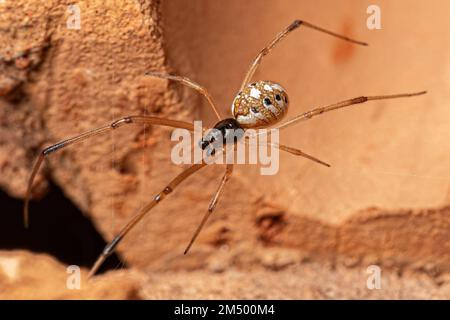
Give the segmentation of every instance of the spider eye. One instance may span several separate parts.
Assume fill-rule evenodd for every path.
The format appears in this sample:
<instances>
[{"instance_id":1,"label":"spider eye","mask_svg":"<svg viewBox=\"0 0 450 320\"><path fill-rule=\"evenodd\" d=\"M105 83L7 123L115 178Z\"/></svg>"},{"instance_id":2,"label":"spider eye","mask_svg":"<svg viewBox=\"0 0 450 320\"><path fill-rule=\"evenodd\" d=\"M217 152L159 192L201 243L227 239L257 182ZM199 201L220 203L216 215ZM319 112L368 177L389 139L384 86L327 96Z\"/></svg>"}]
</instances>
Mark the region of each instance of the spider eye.
<instances>
[{"instance_id":1,"label":"spider eye","mask_svg":"<svg viewBox=\"0 0 450 320\"><path fill-rule=\"evenodd\" d=\"M288 103L288 99L287 96L284 96L284 100L286 104Z\"/></svg>"},{"instance_id":2,"label":"spider eye","mask_svg":"<svg viewBox=\"0 0 450 320\"><path fill-rule=\"evenodd\" d=\"M264 104L264 105L268 106L272 105L272 103L270 99L268 98L264 98L263 102Z\"/></svg>"},{"instance_id":3,"label":"spider eye","mask_svg":"<svg viewBox=\"0 0 450 320\"><path fill-rule=\"evenodd\" d=\"M275 97L275 98L277 101L281 101L281 97L280 94L276 94Z\"/></svg>"},{"instance_id":4,"label":"spider eye","mask_svg":"<svg viewBox=\"0 0 450 320\"><path fill-rule=\"evenodd\" d=\"M259 113L259 111L256 107L252 107L250 108L253 113Z\"/></svg>"}]
</instances>

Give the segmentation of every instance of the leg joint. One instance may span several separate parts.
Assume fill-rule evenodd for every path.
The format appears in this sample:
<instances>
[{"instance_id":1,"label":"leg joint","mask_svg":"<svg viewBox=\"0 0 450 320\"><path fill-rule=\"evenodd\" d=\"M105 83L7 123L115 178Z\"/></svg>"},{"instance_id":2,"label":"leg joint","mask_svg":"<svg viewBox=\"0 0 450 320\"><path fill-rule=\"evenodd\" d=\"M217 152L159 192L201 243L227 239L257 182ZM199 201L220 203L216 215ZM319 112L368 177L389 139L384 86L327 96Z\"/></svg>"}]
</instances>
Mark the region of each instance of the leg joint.
<instances>
[{"instance_id":1,"label":"leg joint","mask_svg":"<svg viewBox=\"0 0 450 320\"><path fill-rule=\"evenodd\" d=\"M110 256L113 252L115 248L118 244L122 238L122 236L116 236L111 242L106 245L103 251L103 255L106 257Z\"/></svg>"},{"instance_id":2,"label":"leg joint","mask_svg":"<svg viewBox=\"0 0 450 320\"><path fill-rule=\"evenodd\" d=\"M57 143L57 144L50 146L46 148L42 151L42 155L45 156L58 150L63 147L64 147L65 143Z\"/></svg>"},{"instance_id":3,"label":"leg joint","mask_svg":"<svg viewBox=\"0 0 450 320\"><path fill-rule=\"evenodd\" d=\"M172 192L174 190L169 186L168 186L163 190L164 194L168 194Z\"/></svg>"},{"instance_id":4,"label":"leg joint","mask_svg":"<svg viewBox=\"0 0 450 320\"><path fill-rule=\"evenodd\" d=\"M295 20L288 28L288 31L291 31L299 27L303 22L302 20L297 20L299 19Z\"/></svg>"},{"instance_id":5,"label":"leg joint","mask_svg":"<svg viewBox=\"0 0 450 320\"><path fill-rule=\"evenodd\" d=\"M111 123L111 128L114 129L115 129L123 124L129 124L133 122L133 121L132 117L126 117L121 119L120 119Z\"/></svg>"},{"instance_id":6,"label":"leg joint","mask_svg":"<svg viewBox=\"0 0 450 320\"><path fill-rule=\"evenodd\" d=\"M367 101L368 101L368 97L364 96L360 96L362 97L358 97L353 100L354 103L363 103Z\"/></svg>"}]
</instances>

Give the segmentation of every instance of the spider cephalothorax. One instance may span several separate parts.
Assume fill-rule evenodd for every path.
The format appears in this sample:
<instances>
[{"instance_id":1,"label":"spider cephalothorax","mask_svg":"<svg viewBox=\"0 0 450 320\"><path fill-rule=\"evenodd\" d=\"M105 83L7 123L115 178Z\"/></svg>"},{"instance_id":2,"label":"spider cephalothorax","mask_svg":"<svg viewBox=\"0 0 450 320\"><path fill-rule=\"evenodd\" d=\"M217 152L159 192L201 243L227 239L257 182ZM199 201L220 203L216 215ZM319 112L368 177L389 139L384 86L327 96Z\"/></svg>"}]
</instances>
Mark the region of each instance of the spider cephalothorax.
<instances>
[{"instance_id":1,"label":"spider cephalothorax","mask_svg":"<svg viewBox=\"0 0 450 320\"><path fill-rule=\"evenodd\" d=\"M215 149L220 148L224 145L228 143L234 143L243 137L244 131L240 124L236 119L232 118L226 118L216 123L212 130L209 131L202 139L199 144L202 150L209 149L211 155L215 153Z\"/></svg>"},{"instance_id":2,"label":"spider cephalothorax","mask_svg":"<svg viewBox=\"0 0 450 320\"><path fill-rule=\"evenodd\" d=\"M287 111L288 107L288 100L287 93L281 85L270 81L258 81L248 85L236 95L232 105L232 113L235 118L243 128L256 128L269 126L274 124L283 118Z\"/></svg>"}]
</instances>

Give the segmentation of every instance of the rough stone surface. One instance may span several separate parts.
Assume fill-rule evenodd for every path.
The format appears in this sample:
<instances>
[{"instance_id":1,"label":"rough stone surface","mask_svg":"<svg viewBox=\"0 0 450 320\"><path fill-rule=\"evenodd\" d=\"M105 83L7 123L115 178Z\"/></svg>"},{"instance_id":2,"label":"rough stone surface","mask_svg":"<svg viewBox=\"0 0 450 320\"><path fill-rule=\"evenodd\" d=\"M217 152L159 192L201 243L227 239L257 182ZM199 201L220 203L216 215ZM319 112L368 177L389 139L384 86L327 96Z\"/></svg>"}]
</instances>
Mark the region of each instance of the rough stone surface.
<instances>
[{"instance_id":1,"label":"rough stone surface","mask_svg":"<svg viewBox=\"0 0 450 320\"><path fill-rule=\"evenodd\" d=\"M125 272L121 271L109 273L92 281L86 281L87 270L82 269L79 290L75 282L70 278L74 275L73 271L50 256L43 254L34 254L24 251L0 251L0 299L137 299L144 298L140 293L140 284L145 278L135 272L129 271Z\"/></svg>"},{"instance_id":2,"label":"rough stone surface","mask_svg":"<svg viewBox=\"0 0 450 320\"><path fill-rule=\"evenodd\" d=\"M145 274L130 270L112 271L88 281L85 277L87 270L81 269L80 289L69 289L73 273L69 274L66 267L53 258L43 254L33 254L23 251L0 251L0 299L7 299L344 299L446 299L450 294L450 285L446 283L437 284L426 275L405 273L400 276L397 272L381 270L382 280L378 289L368 289L367 284L368 273L365 268L339 266L333 266L321 263L309 262L304 259L294 261L289 265L279 265L280 259L267 260L264 266L255 266L251 272L233 267L226 270L214 270L167 272ZM276 254L280 257L279 250Z\"/></svg>"},{"instance_id":3,"label":"rough stone surface","mask_svg":"<svg viewBox=\"0 0 450 320\"><path fill-rule=\"evenodd\" d=\"M408 283L412 291L409 295L393 294L385 297L448 297L448 275L450 271L450 189L448 140L450 133L448 102L450 98L450 65L447 58L449 50L448 3L440 0L430 4L419 1L381 1L383 30L370 31L366 27L366 4L354 0L339 5L332 1L319 1L313 5L298 1L228 1L226 7L210 1L80 1L81 30L67 29L69 1L18 1L1 2L0 11L0 187L14 197L23 198L31 166L41 147L130 114L148 114L185 120L205 119L209 125L214 121L212 113L197 94L174 83L145 77L147 70L178 73L190 77L210 89L224 115L229 115L231 102L252 58L282 28L297 17L369 42L369 48L353 46L306 29L296 31L269 55L254 77L279 81L288 91L291 102L290 116L311 108L360 95L429 90L428 95L412 99L375 102L328 114L282 132L282 141L324 159L333 165L328 169L290 155L282 155L279 174L269 177L260 176L257 167L238 166L214 214L189 255L183 256L183 249L205 211L222 171L219 167L207 168L187 181L145 219L118 248L128 265L147 274L156 273L173 280L173 285L191 270L193 287L202 283L197 277L204 269L219 273L237 267L244 277L256 266L266 268L261 274L268 279L289 279L292 264L304 259L319 264L343 265L338 271L353 277L353 268L363 269L374 263L401 275L396 281ZM181 169L170 162L170 129L136 126L121 129L64 150L50 157L36 180L35 198L45 195L47 181L52 180L93 222L108 241L122 225ZM170 290L162 288L145 297L170 296ZM352 293L336 291L331 297L355 297ZM210 279L219 286L226 277L215 275ZM205 288L201 295L221 297ZM259 282L250 278L248 286L257 286ZM323 266L322 276L334 269ZM411 32L411 16L415 21L415 32ZM196 297L182 292L179 297ZM289 291L275 296L289 297ZM236 279L227 290L233 291ZM423 275L430 282L420 282Z\"/></svg>"}]
</instances>

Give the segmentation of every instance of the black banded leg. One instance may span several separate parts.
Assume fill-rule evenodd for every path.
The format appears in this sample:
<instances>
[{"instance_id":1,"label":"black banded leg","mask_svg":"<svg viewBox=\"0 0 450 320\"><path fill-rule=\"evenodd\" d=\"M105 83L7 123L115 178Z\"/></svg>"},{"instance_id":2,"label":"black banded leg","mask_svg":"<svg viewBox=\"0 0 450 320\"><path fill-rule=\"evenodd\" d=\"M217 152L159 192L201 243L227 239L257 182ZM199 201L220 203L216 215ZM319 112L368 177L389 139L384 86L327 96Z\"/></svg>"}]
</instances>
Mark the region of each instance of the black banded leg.
<instances>
[{"instance_id":1,"label":"black banded leg","mask_svg":"<svg viewBox=\"0 0 450 320\"><path fill-rule=\"evenodd\" d=\"M276 127L273 129L283 129L293 125L301 121L309 120L315 116L331 111L350 106L352 105L366 103L364 102L375 100L381 100L412 97L422 95L428 91L419 91L421 92L410 93L406 93L389 95L371 96L362 96L342 101L337 103L331 104L326 106L313 109L309 111L305 112L290 119Z\"/></svg>"},{"instance_id":2,"label":"black banded leg","mask_svg":"<svg viewBox=\"0 0 450 320\"><path fill-rule=\"evenodd\" d=\"M179 184L202 168L206 166L206 163L201 163L192 165L186 169L178 175L159 193L153 198L153 200L146 205L141 209L138 212L120 231L105 247L101 254L96 261L94 265L91 269L89 273L88 278L92 277L103 263L106 259L109 256L113 253L116 247L123 239L144 216L154 207L176 188Z\"/></svg>"},{"instance_id":3,"label":"black banded leg","mask_svg":"<svg viewBox=\"0 0 450 320\"><path fill-rule=\"evenodd\" d=\"M265 47L262 49L252 62L249 69L246 74L243 82L241 86L240 91L242 91L250 82L256 70L260 64L264 56L268 55L273 48L284 38L293 31L302 26L336 37L342 40L350 42L356 44L365 46L369 45L367 43L355 40L350 38L322 28L314 25L308 22L301 20L296 20L293 22L281 32L277 34L275 38Z\"/></svg>"},{"instance_id":4,"label":"black banded leg","mask_svg":"<svg viewBox=\"0 0 450 320\"><path fill-rule=\"evenodd\" d=\"M33 184L35 177L41 166L43 161L48 155L68 146L85 140L94 136L100 135L120 127L126 124L147 124L165 126L176 128L181 128L193 131L194 129L193 124L187 122L160 118L149 116L130 116L119 119L101 127L93 129L68 139L61 141L42 150L39 156L35 162L29 179L25 198L23 212L24 226L27 228L29 224L29 201L30 201Z\"/></svg>"},{"instance_id":5,"label":"black banded leg","mask_svg":"<svg viewBox=\"0 0 450 320\"><path fill-rule=\"evenodd\" d=\"M214 210L216 206L221 195L225 185L229 179L232 173L233 169L233 164L228 164L226 167L226 171L217 190L216 191L209 205L208 209L203 218L201 222L194 233L191 239L184 252L184 254L187 254L194 242L204 226L206 222Z\"/></svg>"}]
</instances>

